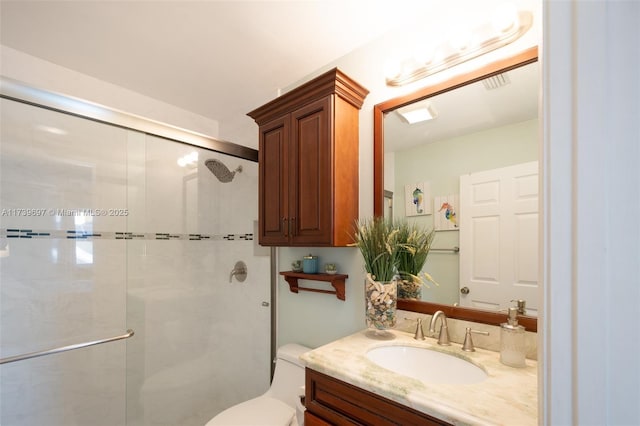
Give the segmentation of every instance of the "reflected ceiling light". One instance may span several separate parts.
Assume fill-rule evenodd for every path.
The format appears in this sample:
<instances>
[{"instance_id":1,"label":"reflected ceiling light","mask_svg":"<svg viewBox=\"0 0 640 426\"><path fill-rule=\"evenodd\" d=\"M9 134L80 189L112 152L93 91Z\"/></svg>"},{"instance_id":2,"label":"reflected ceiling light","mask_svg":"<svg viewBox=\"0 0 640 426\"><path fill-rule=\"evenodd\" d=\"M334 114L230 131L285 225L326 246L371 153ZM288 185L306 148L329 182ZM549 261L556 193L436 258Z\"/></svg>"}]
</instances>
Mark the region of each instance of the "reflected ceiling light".
<instances>
[{"instance_id":1,"label":"reflected ceiling light","mask_svg":"<svg viewBox=\"0 0 640 426\"><path fill-rule=\"evenodd\" d=\"M44 131L53 134L62 136L68 134L68 132L67 131L56 127L44 125L38 125L36 126L39 130Z\"/></svg>"},{"instance_id":2,"label":"reflected ceiling light","mask_svg":"<svg viewBox=\"0 0 640 426\"><path fill-rule=\"evenodd\" d=\"M511 43L519 38L531 27L533 18L532 13L526 11L518 12L514 5L506 4L496 10L490 22L483 24L472 30L460 29L452 33L449 40L428 48L429 52L402 60L396 67L390 66L387 69L386 83L390 86L399 86L414 82L421 79Z\"/></svg>"},{"instance_id":3,"label":"reflected ceiling light","mask_svg":"<svg viewBox=\"0 0 640 426\"><path fill-rule=\"evenodd\" d=\"M5 257L9 257L10 253L9 243L8 242L5 238L1 238L0 241L0 258Z\"/></svg>"},{"instance_id":4,"label":"reflected ceiling light","mask_svg":"<svg viewBox=\"0 0 640 426\"><path fill-rule=\"evenodd\" d=\"M431 105L424 105L419 107L408 107L400 108L396 110L397 112L406 123L411 124L431 120L437 117L437 113Z\"/></svg>"},{"instance_id":5,"label":"reflected ceiling light","mask_svg":"<svg viewBox=\"0 0 640 426\"><path fill-rule=\"evenodd\" d=\"M195 150L189 154L187 154L181 157L177 160L177 164L181 167L184 167L194 165L198 160L198 154Z\"/></svg>"}]
</instances>

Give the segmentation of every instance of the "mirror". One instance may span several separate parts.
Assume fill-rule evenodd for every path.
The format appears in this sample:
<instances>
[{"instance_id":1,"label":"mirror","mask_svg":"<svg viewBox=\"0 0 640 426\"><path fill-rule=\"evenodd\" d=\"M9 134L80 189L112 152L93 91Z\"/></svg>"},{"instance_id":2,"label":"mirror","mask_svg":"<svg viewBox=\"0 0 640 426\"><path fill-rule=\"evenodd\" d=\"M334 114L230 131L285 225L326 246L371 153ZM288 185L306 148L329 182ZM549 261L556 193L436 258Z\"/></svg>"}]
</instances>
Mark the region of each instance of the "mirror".
<instances>
[{"instance_id":1,"label":"mirror","mask_svg":"<svg viewBox=\"0 0 640 426\"><path fill-rule=\"evenodd\" d=\"M394 216L434 227L441 206L433 206L432 211L420 214L410 211L411 197L405 195L406 186L424 182L430 192L424 196L430 200L446 201L450 195L460 196L460 176L487 170L502 170L504 166L537 160L538 68L536 47L520 54L407 95L374 106L374 211L377 216L388 215L389 191L393 192ZM498 310L506 308L503 301L494 303L488 299L481 304L475 303L472 308L456 306L465 303L460 301L459 270L466 280L467 273L459 268L461 257L463 266L469 263L470 250L463 253L456 252L454 248L475 247L476 242L469 239L469 231L445 230L445 224L439 223L425 269L438 281L442 278L444 285L423 291L423 300L400 300L398 308L433 314L438 308L451 317L498 324L505 321L505 315ZM412 110L420 104L426 105L437 115L436 119L423 123L409 125L397 114L401 110ZM538 293L534 286L525 285L527 290L513 298L535 300ZM522 319L521 323L530 330L536 330L536 317L531 315ZM537 231L530 234L533 244L525 248L537 258ZM484 87L483 80L498 86L504 79L512 81L507 86L498 88ZM530 276L537 277L537 262L528 265ZM468 216L473 209L467 208L460 218L470 221ZM533 177L529 185L537 192L537 176ZM489 98L497 100L497 106L489 106L486 102ZM477 140L488 140L488 148L477 144ZM527 106L520 112L513 102ZM532 77L533 83L521 82ZM478 293L472 289L477 300ZM507 100L502 96L513 96ZM515 90L515 95L508 94Z\"/></svg>"}]
</instances>

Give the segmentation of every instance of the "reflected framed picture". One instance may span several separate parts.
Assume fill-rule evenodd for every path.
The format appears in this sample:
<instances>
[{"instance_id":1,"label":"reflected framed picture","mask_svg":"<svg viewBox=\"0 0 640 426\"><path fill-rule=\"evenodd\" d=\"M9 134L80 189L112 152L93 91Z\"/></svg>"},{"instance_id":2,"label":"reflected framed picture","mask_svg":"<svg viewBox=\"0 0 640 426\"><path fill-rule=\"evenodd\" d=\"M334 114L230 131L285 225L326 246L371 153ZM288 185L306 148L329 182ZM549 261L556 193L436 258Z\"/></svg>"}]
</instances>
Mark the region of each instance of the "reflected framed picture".
<instances>
[{"instance_id":1,"label":"reflected framed picture","mask_svg":"<svg viewBox=\"0 0 640 426\"><path fill-rule=\"evenodd\" d=\"M430 183L426 182L420 182L422 183L410 184L405 184L405 216L415 216L428 215L432 214L431 198Z\"/></svg>"},{"instance_id":2,"label":"reflected framed picture","mask_svg":"<svg viewBox=\"0 0 640 426\"><path fill-rule=\"evenodd\" d=\"M445 196L438 196L434 197L434 208L435 212L434 221L434 229L437 231L450 231L459 230L459 214L458 210L459 206L459 195L450 194Z\"/></svg>"}]
</instances>

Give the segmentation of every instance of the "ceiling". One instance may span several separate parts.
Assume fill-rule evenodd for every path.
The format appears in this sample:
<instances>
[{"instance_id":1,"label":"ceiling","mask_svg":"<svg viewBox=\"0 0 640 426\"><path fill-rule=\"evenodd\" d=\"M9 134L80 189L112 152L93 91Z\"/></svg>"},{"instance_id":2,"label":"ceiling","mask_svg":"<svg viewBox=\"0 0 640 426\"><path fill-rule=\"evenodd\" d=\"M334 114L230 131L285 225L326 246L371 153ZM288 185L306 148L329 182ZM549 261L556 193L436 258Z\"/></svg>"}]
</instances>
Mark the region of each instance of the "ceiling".
<instances>
[{"instance_id":1,"label":"ceiling","mask_svg":"<svg viewBox=\"0 0 640 426\"><path fill-rule=\"evenodd\" d=\"M417 24L426 31L441 32L452 23L488 10L503 0L335 0L276 0L236 1L142 0L62 1L0 0L0 41L3 45L212 119L219 122L219 138L257 148L257 129L246 113L275 98L281 90L296 83L325 66L395 30Z\"/></svg>"},{"instance_id":2,"label":"ceiling","mask_svg":"<svg viewBox=\"0 0 640 426\"><path fill-rule=\"evenodd\" d=\"M511 70L496 77L509 83L488 90L481 81L444 93L411 105L412 108L422 105L430 107L437 114L434 119L408 125L395 110L385 115L384 128L385 152L391 152L405 150L423 144L452 138L489 129L534 119L538 117L539 75L539 61L531 64Z\"/></svg>"},{"instance_id":3,"label":"ceiling","mask_svg":"<svg viewBox=\"0 0 640 426\"><path fill-rule=\"evenodd\" d=\"M408 6L437 10L445 1L378 0L264 1L117 1L113 0L93 1L1 1L0 41L4 45L56 64L117 85L218 121L220 125L220 138L225 139L225 134L254 140L232 140L247 146L257 145L257 130L245 113L275 98L280 90L405 22ZM245 132L240 131L233 126L246 128Z\"/></svg>"}]
</instances>

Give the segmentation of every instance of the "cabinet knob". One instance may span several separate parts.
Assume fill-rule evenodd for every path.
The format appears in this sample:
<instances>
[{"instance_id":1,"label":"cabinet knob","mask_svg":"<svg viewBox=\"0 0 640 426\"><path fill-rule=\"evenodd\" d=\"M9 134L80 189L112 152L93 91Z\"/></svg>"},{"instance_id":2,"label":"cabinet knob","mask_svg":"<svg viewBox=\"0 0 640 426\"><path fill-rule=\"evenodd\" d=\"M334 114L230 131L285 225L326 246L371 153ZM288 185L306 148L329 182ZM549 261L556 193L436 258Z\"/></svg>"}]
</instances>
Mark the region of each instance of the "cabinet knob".
<instances>
[{"instance_id":1,"label":"cabinet knob","mask_svg":"<svg viewBox=\"0 0 640 426\"><path fill-rule=\"evenodd\" d=\"M286 217L283 217L282 220L285 236L286 237L288 237L289 232L288 225L288 221Z\"/></svg>"}]
</instances>

